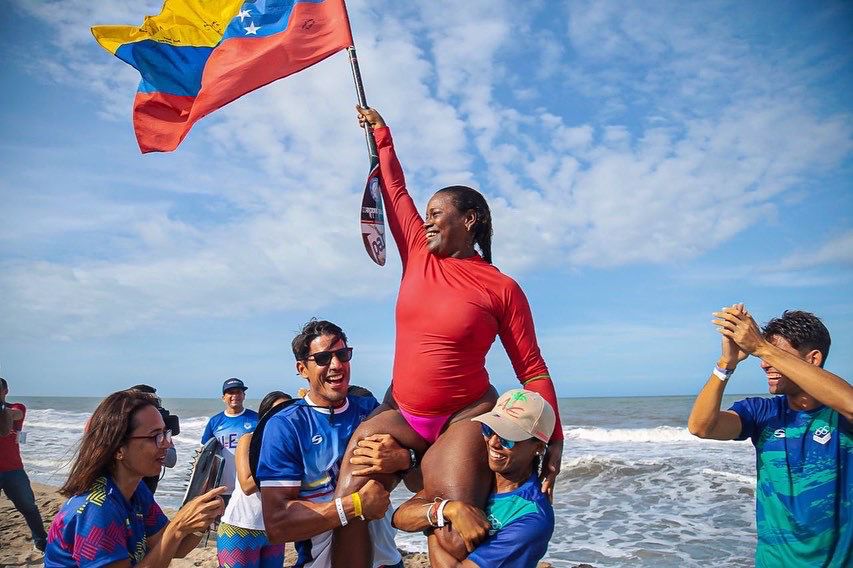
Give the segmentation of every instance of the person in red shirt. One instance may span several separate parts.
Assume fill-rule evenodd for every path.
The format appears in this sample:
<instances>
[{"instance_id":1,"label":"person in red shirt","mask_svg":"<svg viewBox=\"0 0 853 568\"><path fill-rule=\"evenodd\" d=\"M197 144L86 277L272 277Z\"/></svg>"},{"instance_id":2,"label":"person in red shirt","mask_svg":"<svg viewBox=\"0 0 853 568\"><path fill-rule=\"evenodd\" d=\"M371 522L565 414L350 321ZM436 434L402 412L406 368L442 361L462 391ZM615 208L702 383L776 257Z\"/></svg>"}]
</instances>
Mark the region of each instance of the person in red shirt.
<instances>
[{"instance_id":1,"label":"person in red shirt","mask_svg":"<svg viewBox=\"0 0 853 568\"><path fill-rule=\"evenodd\" d=\"M390 131L376 110L358 107L359 121L373 129L380 160L382 198L386 204L388 224L400 252L403 272L396 309L396 337L392 384L383 404L355 431L343 463L337 490L339 497L358 490L370 477L384 483L389 490L398 480L393 476L375 474L371 468L355 472L360 457L374 450L365 437L382 433L390 434L402 445L413 450L412 467L420 460L425 493L445 499L461 501L483 509L491 490L491 475L480 429L470 418L490 411L498 398L485 368L485 356L498 336L524 389L539 393L557 411L556 392L537 344L531 310L520 285L491 264L492 223L488 205L480 192L465 186L449 186L433 194L422 219L407 190L402 170L394 150ZM352 522L335 532L335 566L367 567L370 563L367 529L364 522ZM552 499L554 482L560 468L563 440L559 414L543 469L542 491ZM461 561L468 554L464 544L452 528L440 528L428 544L440 546Z\"/></svg>"},{"instance_id":2,"label":"person in red shirt","mask_svg":"<svg viewBox=\"0 0 853 568\"><path fill-rule=\"evenodd\" d=\"M4 378L0 378L0 422L3 426L0 431L6 433L0 437L0 489L10 500L26 521L31 532L34 548L42 553L45 549L47 537L42 518L38 509L28 476L24 470L19 447L19 435L22 430L27 407L20 403L7 403L8 383Z\"/></svg>"}]
</instances>

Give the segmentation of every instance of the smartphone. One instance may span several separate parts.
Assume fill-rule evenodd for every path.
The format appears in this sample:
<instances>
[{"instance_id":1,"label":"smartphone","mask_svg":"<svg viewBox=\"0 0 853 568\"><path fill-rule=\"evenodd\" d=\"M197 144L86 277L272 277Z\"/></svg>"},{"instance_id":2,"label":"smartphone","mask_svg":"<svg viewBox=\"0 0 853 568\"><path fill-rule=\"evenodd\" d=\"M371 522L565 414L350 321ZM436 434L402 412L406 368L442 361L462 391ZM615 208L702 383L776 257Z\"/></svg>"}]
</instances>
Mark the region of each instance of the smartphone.
<instances>
[{"instance_id":1,"label":"smartphone","mask_svg":"<svg viewBox=\"0 0 853 568\"><path fill-rule=\"evenodd\" d=\"M208 491L220 485L221 478L224 467L224 460L220 455L215 455L211 460L210 468L208 472L208 475L203 488L200 494Z\"/></svg>"}]
</instances>

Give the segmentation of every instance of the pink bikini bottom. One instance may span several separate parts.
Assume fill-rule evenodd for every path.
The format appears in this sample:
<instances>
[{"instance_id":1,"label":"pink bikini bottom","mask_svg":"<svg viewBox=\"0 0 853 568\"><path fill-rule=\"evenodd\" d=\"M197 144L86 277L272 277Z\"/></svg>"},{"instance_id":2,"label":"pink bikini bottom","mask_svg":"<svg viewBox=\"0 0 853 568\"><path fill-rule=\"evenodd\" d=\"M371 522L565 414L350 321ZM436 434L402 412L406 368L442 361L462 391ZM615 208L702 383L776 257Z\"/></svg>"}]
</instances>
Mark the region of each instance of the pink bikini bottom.
<instances>
[{"instance_id":1,"label":"pink bikini bottom","mask_svg":"<svg viewBox=\"0 0 853 568\"><path fill-rule=\"evenodd\" d=\"M430 444L434 444L444 427L453 414L426 416L421 416L412 414L398 407L400 413L414 431Z\"/></svg>"}]
</instances>

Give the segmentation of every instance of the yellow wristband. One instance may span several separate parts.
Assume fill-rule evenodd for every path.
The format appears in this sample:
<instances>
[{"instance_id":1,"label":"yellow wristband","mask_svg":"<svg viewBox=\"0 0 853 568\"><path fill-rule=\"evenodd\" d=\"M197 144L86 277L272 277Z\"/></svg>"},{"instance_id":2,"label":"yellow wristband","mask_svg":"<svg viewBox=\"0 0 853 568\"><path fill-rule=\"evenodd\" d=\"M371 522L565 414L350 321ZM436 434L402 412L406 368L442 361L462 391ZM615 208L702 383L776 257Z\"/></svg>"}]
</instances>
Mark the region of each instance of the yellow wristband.
<instances>
[{"instance_id":1,"label":"yellow wristband","mask_svg":"<svg viewBox=\"0 0 853 568\"><path fill-rule=\"evenodd\" d=\"M351 496L354 508L354 512L355 516L359 517L363 520L364 519L361 498L358 492L353 492Z\"/></svg>"}]
</instances>

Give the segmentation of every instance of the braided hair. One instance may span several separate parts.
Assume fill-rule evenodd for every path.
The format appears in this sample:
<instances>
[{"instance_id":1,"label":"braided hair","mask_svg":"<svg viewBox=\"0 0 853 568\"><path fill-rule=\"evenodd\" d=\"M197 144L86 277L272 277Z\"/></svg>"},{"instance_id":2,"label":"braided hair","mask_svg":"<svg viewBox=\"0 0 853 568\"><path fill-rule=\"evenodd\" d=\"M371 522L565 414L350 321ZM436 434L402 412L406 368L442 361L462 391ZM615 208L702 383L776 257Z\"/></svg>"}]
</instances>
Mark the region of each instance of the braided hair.
<instances>
[{"instance_id":1,"label":"braided hair","mask_svg":"<svg viewBox=\"0 0 853 568\"><path fill-rule=\"evenodd\" d=\"M491 244L493 233L492 219L488 204L482 194L471 187L457 185L443 188L435 192L449 194L455 207L462 213L472 210L475 212L476 218L473 228L474 243L478 246L484 260L490 264L492 263Z\"/></svg>"}]
</instances>

